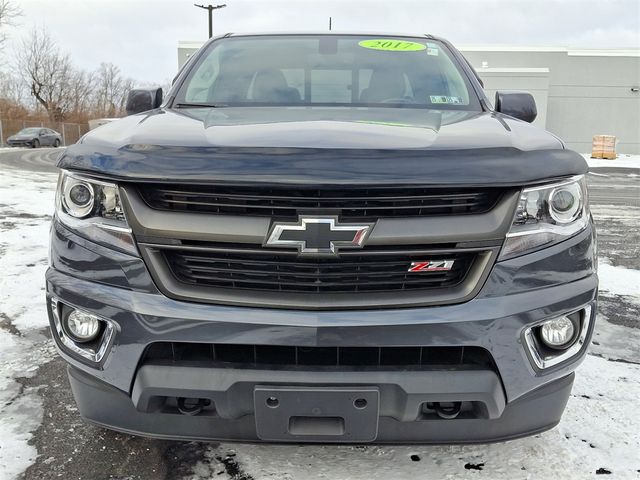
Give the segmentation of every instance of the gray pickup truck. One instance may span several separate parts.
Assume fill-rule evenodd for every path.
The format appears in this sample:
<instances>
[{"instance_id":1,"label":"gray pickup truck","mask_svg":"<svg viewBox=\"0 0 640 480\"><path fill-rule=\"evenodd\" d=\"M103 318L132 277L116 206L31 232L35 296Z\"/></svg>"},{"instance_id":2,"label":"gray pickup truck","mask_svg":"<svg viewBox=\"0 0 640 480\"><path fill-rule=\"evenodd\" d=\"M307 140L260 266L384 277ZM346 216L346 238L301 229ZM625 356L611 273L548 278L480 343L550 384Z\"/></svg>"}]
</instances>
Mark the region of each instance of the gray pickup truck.
<instances>
[{"instance_id":1,"label":"gray pickup truck","mask_svg":"<svg viewBox=\"0 0 640 480\"><path fill-rule=\"evenodd\" d=\"M537 117L533 97L525 92L499 91L492 106L473 68L450 43L434 36L327 34L230 34L210 39L181 70L164 100L161 90L133 90L127 102L132 115L93 130L62 153L46 290L53 337L68 366L69 382L84 419L119 431L162 438L283 442L457 443L499 441L541 432L558 424L594 328L598 284L595 233L589 209L584 159L551 134L530 124Z\"/></svg>"}]
</instances>

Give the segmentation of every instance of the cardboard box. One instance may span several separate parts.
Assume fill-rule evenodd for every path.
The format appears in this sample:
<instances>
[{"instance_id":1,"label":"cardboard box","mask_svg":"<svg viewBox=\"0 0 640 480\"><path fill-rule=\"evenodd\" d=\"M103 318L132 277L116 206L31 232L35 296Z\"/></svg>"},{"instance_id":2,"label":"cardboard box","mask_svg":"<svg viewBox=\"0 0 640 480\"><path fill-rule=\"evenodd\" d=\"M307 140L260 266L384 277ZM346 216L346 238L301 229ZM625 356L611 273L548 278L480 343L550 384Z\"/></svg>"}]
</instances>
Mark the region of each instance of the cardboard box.
<instances>
[{"instance_id":1,"label":"cardboard box","mask_svg":"<svg viewBox=\"0 0 640 480\"><path fill-rule=\"evenodd\" d=\"M592 149L592 153L591 158L611 159L615 159L617 157L615 148L617 140L615 136L611 135L595 135L593 138Z\"/></svg>"}]
</instances>

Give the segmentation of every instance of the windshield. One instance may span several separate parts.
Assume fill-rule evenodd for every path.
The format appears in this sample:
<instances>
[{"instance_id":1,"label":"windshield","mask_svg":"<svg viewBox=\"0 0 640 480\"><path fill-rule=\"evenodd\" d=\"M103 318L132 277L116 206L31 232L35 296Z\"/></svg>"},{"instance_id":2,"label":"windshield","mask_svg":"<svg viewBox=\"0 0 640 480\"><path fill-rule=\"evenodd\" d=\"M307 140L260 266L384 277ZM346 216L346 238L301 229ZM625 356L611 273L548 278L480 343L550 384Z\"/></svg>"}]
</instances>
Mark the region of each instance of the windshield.
<instances>
[{"instance_id":1,"label":"windshield","mask_svg":"<svg viewBox=\"0 0 640 480\"><path fill-rule=\"evenodd\" d=\"M35 128L31 127L33 128L25 128L19 131L18 134L19 135L29 135L36 134L42 129L40 128Z\"/></svg>"},{"instance_id":2,"label":"windshield","mask_svg":"<svg viewBox=\"0 0 640 480\"><path fill-rule=\"evenodd\" d=\"M422 38L322 35L268 35L224 38L211 43L199 57L183 83L178 89L174 105L207 104L218 106L297 106L301 105L403 107L438 109L481 110L479 102L464 74L445 45L432 39Z\"/></svg>"}]
</instances>

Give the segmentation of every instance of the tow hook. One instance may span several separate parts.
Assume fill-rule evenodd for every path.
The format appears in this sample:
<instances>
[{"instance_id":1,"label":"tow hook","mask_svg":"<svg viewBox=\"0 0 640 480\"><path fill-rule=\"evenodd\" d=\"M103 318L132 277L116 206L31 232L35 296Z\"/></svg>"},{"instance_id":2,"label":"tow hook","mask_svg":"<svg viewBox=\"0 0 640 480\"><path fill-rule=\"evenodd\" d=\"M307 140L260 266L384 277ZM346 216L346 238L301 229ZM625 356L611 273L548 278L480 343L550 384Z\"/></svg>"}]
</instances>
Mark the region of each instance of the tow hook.
<instances>
[{"instance_id":1,"label":"tow hook","mask_svg":"<svg viewBox=\"0 0 640 480\"><path fill-rule=\"evenodd\" d=\"M434 409L437 414L440 418L447 419L452 419L456 418L459 414L461 410L461 406L462 402L448 402L446 403L434 402Z\"/></svg>"},{"instance_id":2,"label":"tow hook","mask_svg":"<svg viewBox=\"0 0 640 480\"><path fill-rule=\"evenodd\" d=\"M202 411L203 407L209 403L206 399L198 398L191 398L179 397L177 400L178 407L178 411L182 414L192 416L198 415Z\"/></svg>"}]
</instances>

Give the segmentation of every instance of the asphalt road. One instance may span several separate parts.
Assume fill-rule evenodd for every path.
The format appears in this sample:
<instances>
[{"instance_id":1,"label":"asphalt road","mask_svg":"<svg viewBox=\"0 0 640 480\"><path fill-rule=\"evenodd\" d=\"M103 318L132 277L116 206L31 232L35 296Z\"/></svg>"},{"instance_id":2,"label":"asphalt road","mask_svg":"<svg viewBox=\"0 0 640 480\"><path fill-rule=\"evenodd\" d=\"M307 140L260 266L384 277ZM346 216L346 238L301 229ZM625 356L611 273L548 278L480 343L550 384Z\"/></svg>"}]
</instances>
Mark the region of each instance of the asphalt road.
<instances>
[{"instance_id":1,"label":"asphalt road","mask_svg":"<svg viewBox=\"0 0 640 480\"><path fill-rule=\"evenodd\" d=\"M58 170L55 166L58 157L64 150L64 148L46 148L34 149L12 148L0 148L0 165L4 168L41 172L55 172Z\"/></svg>"},{"instance_id":2,"label":"asphalt road","mask_svg":"<svg viewBox=\"0 0 640 480\"><path fill-rule=\"evenodd\" d=\"M78 415L67 381L64 362L56 355L53 360L40 367L35 376L20 380L25 389L36 388L44 399L43 421L32 441L39 454L35 462L24 474L23 479L130 479L146 480L181 478L197 470L198 465L219 464L220 471L214 473L238 480L252 479L236 461L233 452L222 448L216 450L215 445L152 440L120 434L84 423ZM608 168L594 170L588 177L591 188L590 193L594 216L598 224L600 252L619 265L640 269L640 218L630 223L615 214L627 207L640 207L640 170ZM4 169L13 169L37 172L55 172L54 162L62 149L18 150L0 150L0 166ZM617 298L601 298L600 310L611 322L637 329L640 310L637 304L627 303ZM215 456L211 457L212 445Z\"/></svg>"}]
</instances>

